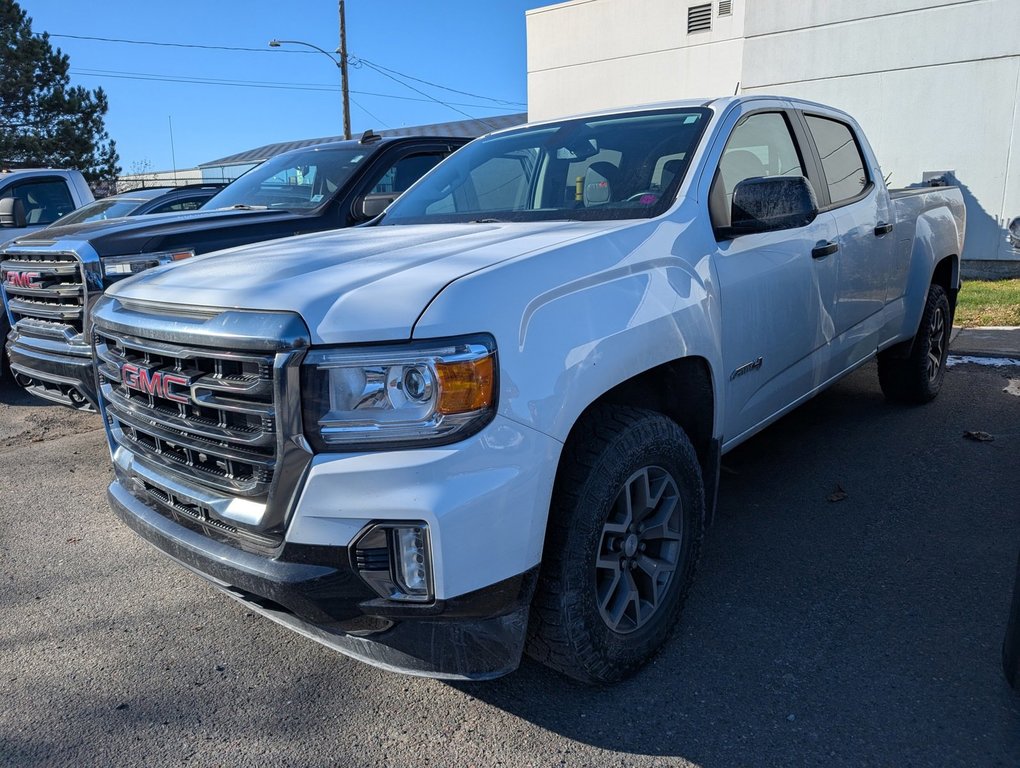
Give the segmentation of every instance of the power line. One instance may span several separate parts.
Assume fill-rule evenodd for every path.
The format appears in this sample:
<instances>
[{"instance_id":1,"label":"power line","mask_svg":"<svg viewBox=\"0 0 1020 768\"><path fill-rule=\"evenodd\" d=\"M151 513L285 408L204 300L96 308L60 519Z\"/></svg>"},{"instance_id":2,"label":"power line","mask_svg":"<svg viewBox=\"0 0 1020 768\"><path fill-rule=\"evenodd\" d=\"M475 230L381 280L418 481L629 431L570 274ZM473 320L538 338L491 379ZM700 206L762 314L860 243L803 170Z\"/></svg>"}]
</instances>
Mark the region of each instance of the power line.
<instances>
[{"instance_id":1,"label":"power line","mask_svg":"<svg viewBox=\"0 0 1020 768\"><path fill-rule=\"evenodd\" d=\"M195 49L269 53L281 52L274 49L211 45L126 39L67 34L47 33L50 38L62 38L139 45ZM284 53L309 54L313 51L282 49ZM34 33L38 36L41 33Z\"/></svg>"},{"instance_id":2,"label":"power line","mask_svg":"<svg viewBox=\"0 0 1020 768\"><path fill-rule=\"evenodd\" d=\"M391 126L386 123L364 107L364 106L352 97L350 100L360 109L364 112L370 117L378 123L382 124L384 128L391 128Z\"/></svg>"},{"instance_id":3,"label":"power line","mask_svg":"<svg viewBox=\"0 0 1020 768\"><path fill-rule=\"evenodd\" d=\"M49 37L138 45L209 50L220 50L237 52L288 53L310 54L315 52L298 49L258 48L155 41L57 33L49 33ZM455 108L456 102L445 102L397 79L394 75L440 89L508 106L527 106L522 102L510 101L459 90L399 72L377 64L369 60L354 56L349 56L356 66L363 64L404 86L419 93L428 100L450 108L467 117L474 119L472 115ZM466 105L478 108L488 108L474 105Z\"/></svg>"},{"instance_id":4,"label":"power line","mask_svg":"<svg viewBox=\"0 0 1020 768\"><path fill-rule=\"evenodd\" d=\"M353 57L357 61L363 62L378 70L382 70L392 74L437 88L455 93L498 103L509 106L526 106L526 103L499 99L452 88L396 71L375 63L363 58Z\"/></svg>"},{"instance_id":5,"label":"power line","mask_svg":"<svg viewBox=\"0 0 1020 768\"><path fill-rule=\"evenodd\" d=\"M472 120L478 120L490 127L494 127L487 123L482 119L468 113L448 103L436 98L417 88L400 80L364 59L357 60L388 78L418 93L432 101L448 108Z\"/></svg>"},{"instance_id":6,"label":"power line","mask_svg":"<svg viewBox=\"0 0 1020 768\"><path fill-rule=\"evenodd\" d=\"M155 73L134 73L111 70L87 69L71 69L69 73L81 76L149 81L222 86L308 91L315 92L338 92L340 87L324 84L293 83L274 81L250 81L167 75ZM358 95L409 101L431 103L432 99L356 90L350 92ZM503 109L499 106L465 103L450 102L459 106L486 110Z\"/></svg>"},{"instance_id":7,"label":"power line","mask_svg":"<svg viewBox=\"0 0 1020 768\"><path fill-rule=\"evenodd\" d=\"M183 43L129 39L55 33L49 33L50 38L62 38L138 45L243 52L276 53L280 52L287 53L310 54L315 52L298 49L277 49ZM393 70L360 57L348 57L356 63L362 62L381 73L387 73L447 91L509 106L526 106L525 103L501 99L459 90ZM430 97L430 100L443 104L444 102Z\"/></svg>"}]
</instances>

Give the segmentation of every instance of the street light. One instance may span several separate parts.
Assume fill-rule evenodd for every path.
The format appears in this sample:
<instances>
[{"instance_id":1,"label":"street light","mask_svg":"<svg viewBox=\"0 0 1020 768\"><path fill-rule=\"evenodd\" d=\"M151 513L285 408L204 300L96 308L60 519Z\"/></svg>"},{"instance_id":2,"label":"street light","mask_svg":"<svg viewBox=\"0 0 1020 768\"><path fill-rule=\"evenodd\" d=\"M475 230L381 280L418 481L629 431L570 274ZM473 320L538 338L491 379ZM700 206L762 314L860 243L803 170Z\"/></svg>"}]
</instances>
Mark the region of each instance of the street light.
<instances>
[{"instance_id":1,"label":"street light","mask_svg":"<svg viewBox=\"0 0 1020 768\"><path fill-rule=\"evenodd\" d=\"M343 130L345 139L351 139L347 66L345 53L342 49L344 42L342 38L342 47L336 52L342 55L338 61L334 55L315 45L304 41L271 39L268 43L269 47L276 48L280 47L284 44L293 44L308 47L325 55L340 71L342 96L343 116Z\"/></svg>"}]
</instances>

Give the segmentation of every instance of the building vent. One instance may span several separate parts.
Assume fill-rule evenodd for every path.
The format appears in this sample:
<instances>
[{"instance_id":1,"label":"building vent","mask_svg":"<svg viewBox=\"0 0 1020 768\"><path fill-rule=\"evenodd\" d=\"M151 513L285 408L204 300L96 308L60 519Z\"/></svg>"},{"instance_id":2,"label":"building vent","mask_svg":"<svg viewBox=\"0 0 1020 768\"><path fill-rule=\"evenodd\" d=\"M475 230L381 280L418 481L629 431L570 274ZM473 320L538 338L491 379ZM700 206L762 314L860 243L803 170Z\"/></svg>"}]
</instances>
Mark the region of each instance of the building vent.
<instances>
[{"instance_id":1,"label":"building vent","mask_svg":"<svg viewBox=\"0 0 1020 768\"><path fill-rule=\"evenodd\" d=\"M718 7L718 16L730 16L732 13L732 0L720 0Z\"/></svg>"},{"instance_id":2,"label":"building vent","mask_svg":"<svg viewBox=\"0 0 1020 768\"><path fill-rule=\"evenodd\" d=\"M688 11L687 32L690 33L711 30L712 3L688 7Z\"/></svg>"}]
</instances>

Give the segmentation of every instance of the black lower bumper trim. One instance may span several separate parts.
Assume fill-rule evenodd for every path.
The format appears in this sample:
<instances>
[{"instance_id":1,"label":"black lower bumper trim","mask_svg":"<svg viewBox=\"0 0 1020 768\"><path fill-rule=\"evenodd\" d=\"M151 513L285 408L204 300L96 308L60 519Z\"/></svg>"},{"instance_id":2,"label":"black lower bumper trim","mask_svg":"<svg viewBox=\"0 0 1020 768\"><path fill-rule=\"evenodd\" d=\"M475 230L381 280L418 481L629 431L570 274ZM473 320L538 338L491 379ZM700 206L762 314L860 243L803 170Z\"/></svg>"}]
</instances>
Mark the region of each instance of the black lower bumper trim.
<instances>
[{"instance_id":1,"label":"black lower bumper trim","mask_svg":"<svg viewBox=\"0 0 1020 768\"><path fill-rule=\"evenodd\" d=\"M448 679L488 679L507 674L518 667L525 640L529 607L537 578L537 568L472 593L426 605L399 604L381 600L350 567L346 548L285 544L273 558L255 554L209 538L159 514L116 481L109 486L108 499L118 517L144 539L251 609L334 649L375 666L404 673Z\"/></svg>"},{"instance_id":2,"label":"black lower bumper trim","mask_svg":"<svg viewBox=\"0 0 1020 768\"><path fill-rule=\"evenodd\" d=\"M16 328L10 335L6 345L8 362L18 381L26 390L35 395L76 409L98 411L94 368L91 356L85 356L63 353L33 346L32 339L21 334Z\"/></svg>"}]
</instances>

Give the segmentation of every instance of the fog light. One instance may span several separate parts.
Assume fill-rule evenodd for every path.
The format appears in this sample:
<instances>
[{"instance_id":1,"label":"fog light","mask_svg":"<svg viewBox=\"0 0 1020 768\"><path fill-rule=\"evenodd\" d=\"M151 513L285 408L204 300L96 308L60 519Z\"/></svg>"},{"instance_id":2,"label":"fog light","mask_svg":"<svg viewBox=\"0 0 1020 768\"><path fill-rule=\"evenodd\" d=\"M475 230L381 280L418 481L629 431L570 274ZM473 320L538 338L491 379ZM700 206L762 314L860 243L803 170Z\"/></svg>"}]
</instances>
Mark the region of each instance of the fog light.
<instances>
[{"instance_id":1,"label":"fog light","mask_svg":"<svg viewBox=\"0 0 1020 768\"><path fill-rule=\"evenodd\" d=\"M399 588L410 596L427 597L429 592L429 565L425 531L423 527L402 527L393 529L395 556L395 569Z\"/></svg>"},{"instance_id":2,"label":"fog light","mask_svg":"<svg viewBox=\"0 0 1020 768\"><path fill-rule=\"evenodd\" d=\"M352 549L352 564L362 579L382 598L395 601L428 602L433 599L431 552L428 528L423 521L373 523L355 540Z\"/></svg>"}]
</instances>

